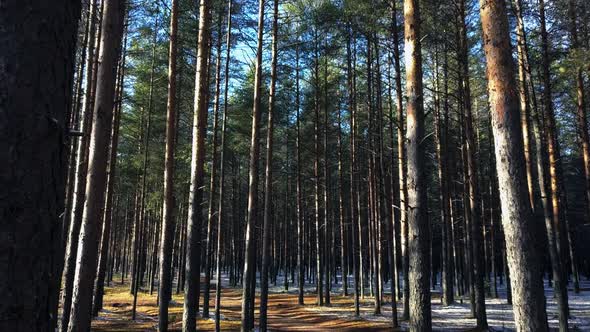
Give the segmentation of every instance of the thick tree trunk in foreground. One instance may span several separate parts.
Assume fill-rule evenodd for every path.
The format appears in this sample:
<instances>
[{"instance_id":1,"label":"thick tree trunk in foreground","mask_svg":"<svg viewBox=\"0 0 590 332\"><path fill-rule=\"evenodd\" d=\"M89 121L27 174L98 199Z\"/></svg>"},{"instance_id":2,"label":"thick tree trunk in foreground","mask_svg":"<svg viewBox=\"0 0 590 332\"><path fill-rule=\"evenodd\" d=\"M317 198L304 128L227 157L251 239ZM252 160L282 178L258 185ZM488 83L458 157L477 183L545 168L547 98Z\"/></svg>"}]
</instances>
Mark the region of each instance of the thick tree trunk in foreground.
<instances>
[{"instance_id":1,"label":"thick tree trunk in foreground","mask_svg":"<svg viewBox=\"0 0 590 332\"><path fill-rule=\"evenodd\" d=\"M57 320L56 313L61 273L58 267L63 266L62 218L67 165L66 153L67 135L75 59L74 54L78 20L80 13L80 1L28 1L26 5L19 1L2 1L0 15L0 61L3 65L0 75L0 171L0 213L2 219L0 226L3 239L0 245L0 292L2 299L0 306L0 331L53 331Z\"/></svg>"},{"instance_id":2,"label":"thick tree trunk in foreground","mask_svg":"<svg viewBox=\"0 0 590 332\"><path fill-rule=\"evenodd\" d=\"M187 282L184 294L183 321L183 332L192 332L196 330L196 319L198 308L198 298L200 283L200 250L201 242L200 238L202 221L203 217L201 208L203 192L204 162L205 156L205 143L208 109L207 101L208 79L207 71L209 48L208 40L210 35L209 31L210 17L209 13L210 0L200 0L198 45L196 66L193 129L190 190L189 199L189 210L187 222L187 237L186 278Z\"/></svg>"},{"instance_id":3,"label":"thick tree trunk in foreground","mask_svg":"<svg viewBox=\"0 0 590 332\"><path fill-rule=\"evenodd\" d=\"M255 294L252 285L255 281L255 233L257 213L258 189L258 162L260 150L259 142L260 138L261 103L262 63L263 32L264 24L264 8L265 0L259 0L257 48L254 89L254 98L252 116L252 123L250 153L249 170L249 184L246 233L245 241L245 255L243 275L243 289L241 315L241 331L248 331L252 329L254 325L253 311Z\"/></svg>"},{"instance_id":4,"label":"thick tree trunk in foreground","mask_svg":"<svg viewBox=\"0 0 590 332\"><path fill-rule=\"evenodd\" d=\"M176 128L176 115L177 101L176 103L177 57L178 19L178 0L172 0L171 6L170 23L170 31L168 77L167 114L166 123L166 141L164 169L164 190L163 213L161 239L159 257L160 262L159 277L158 302L158 313L159 317L158 326L158 330L162 332L168 330L168 308L171 295L172 283L171 258L175 223L174 206L175 202L174 189L174 179Z\"/></svg>"},{"instance_id":5,"label":"thick tree trunk in foreground","mask_svg":"<svg viewBox=\"0 0 590 332\"><path fill-rule=\"evenodd\" d=\"M404 0L405 53L406 57L406 91L408 99L407 108L407 150L408 172L407 176L408 196L408 244L407 253L409 257L409 270L410 331L430 331L432 327L430 295L430 231L427 210L427 180L425 170L425 146L422 141L424 136L424 111L423 107L422 66L420 24L420 12L418 0Z\"/></svg>"},{"instance_id":6,"label":"thick tree trunk in foreground","mask_svg":"<svg viewBox=\"0 0 590 332\"><path fill-rule=\"evenodd\" d=\"M83 218L78 251L70 321L67 331L85 331L90 330L92 293L96 270L99 236L103 214L101 213L105 202L105 191L107 183L107 175L108 151L112 122L116 76L116 62L120 53L125 7L125 0L112 0L105 3L102 24L102 35L100 44L99 63L97 74L96 99L94 105L93 125L90 140L90 148L88 166L88 173Z\"/></svg>"},{"instance_id":7,"label":"thick tree trunk in foreground","mask_svg":"<svg viewBox=\"0 0 590 332\"><path fill-rule=\"evenodd\" d=\"M515 322L518 331L547 331L547 319L545 311L545 302L538 255L535 251L534 239L532 238L533 220L528 198L520 121L519 103L510 43L507 14L504 0L480 0L480 12L483 30L484 48L487 64L488 85L492 115L493 130L495 142L496 164L499 182L503 224L506 236L508 263L510 272Z\"/></svg>"}]
</instances>

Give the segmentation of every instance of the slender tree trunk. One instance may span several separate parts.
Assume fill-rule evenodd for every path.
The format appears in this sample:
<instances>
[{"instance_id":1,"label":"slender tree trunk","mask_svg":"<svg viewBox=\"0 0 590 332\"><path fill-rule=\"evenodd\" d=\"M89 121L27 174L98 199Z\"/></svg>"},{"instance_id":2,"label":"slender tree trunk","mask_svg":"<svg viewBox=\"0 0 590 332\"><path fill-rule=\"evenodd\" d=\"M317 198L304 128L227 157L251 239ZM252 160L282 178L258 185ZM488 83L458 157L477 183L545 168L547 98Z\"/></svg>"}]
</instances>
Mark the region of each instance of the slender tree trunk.
<instances>
[{"instance_id":1,"label":"slender tree trunk","mask_svg":"<svg viewBox=\"0 0 590 332\"><path fill-rule=\"evenodd\" d=\"M545 131L549 165L549 179L551 198L553 231L555 238L556 248L558 256L558 260L565 261L567 256L565 245L567 241L564 233L567 231L567 226L562 223L567 224L567 217L564 212L563 207L568 203L563 199L561 190L562 176L558 138L558 134L556 125L552 99L552 89L550 73L549 42L546 27L544 0L539 0L539 4L541 31L542 69L544 113L544 118L546 122L546 126ZM569 315L566 274L564 270L561 270L562 277L554 281L561 281L556 290L561 292L557 295L559 311L560 331L568 331L568 325L567 321ZM556 259L555 264L559 264Z\"/></svg>"},{"instance_id":2,"label":"slender tree trunk","mask_svg":"<svg viewBox=\"0 0 590 332\"><path fill-rule=\"evenodd\" d=\"M208 109L207 101L208 79L207 71L209 48L208 42L210 34L209 30L210 20L209 10L210 0L200 0L198 44L196 67L193 127L190 191L189 198L189 210L187 222L187 237L186 278L188 282L185 288L183 314L183 332L192 332L196 330L196 319L198 308L198 296L200 289L200 268L201 242L200 238L202 221L203 217L201 207L203 195L203 179L204 175L205 143Z\"/></svg>"},{"instance_id":3,"label":"slender tree trunk","mask_svg":"<svg viewBox=\"0 0 590 332\"><path fill-rule=\"evenodd\" d=\"M325 276L324 297L326 306L331 304L330 292L331 290L331 268L333 264L332 259L332 247L333 249L331 234L332 236L332 218L330 217L329 198L328 194L330 183L330 178L328 164L328 80L328 50L327 39L325 40L324 63L324 106L323 143L323 173L324 177L323 190L324 231L325 239L324 241L325 245L324 255L325 265Z\"/></svg>"},{"instance_id":4,"label":"slender tree trunk","mask_svg":"<svg viewBox=\"0 0 590 332\"><path fill-rule=\"evenodd\" d=\"M317 305L323 306L322 277L323 268L322 265L321 235L320 220L321 219L320 202L320 175L319 167L320 167L319 118L320 99L319 95L320 91L319 80L319 49L318 42L319 37L316 27L314 33L314 78L314 112L315 116L314 125L314 152L315 156L314 161L314 186L315 224L316 274L317 296Z\"/></svg>"},{"instance_id":5,"label":"slender tree trunk","mask_svg":"<svg viewBox=\"0 0 590 332\"><path fill-rule=\"evenodd\" d=\"M172 0L170 16L170 31L168 77L167 112L166 121L166 142L164 168L164 191L162 229L159 257L160 262L159 277L158 302L158 330L163 332L168 330L168 308L171 295L172 282L171 257L173 241L173 233L175 226L174 204L175 206L174 185L175 161L174 157L175 153L176 133L177 102L176 98L177 94L176 86L177 76L177 50L178 28L178 0Z\"/></svg>"},{"instance_id":6,"label":"slender tree trunk","mask_svg":"<svg viewBox=\"0 0 590 332\"><path fill-rule=\"evenodd\" d=\"M341 265L343 295L348 297L348 268L347 259L348 255L347 240L347 236L345 224L343 189L343 166L342 157L343 153L342 144L342 128L341 124L342 122L340 110L337 110L337 117L338 127L337 140L338 162L338 180L337 184L338 196L338 210L340 234L340 267Z\"/></svg>"},{"instance_id":7,"label":"slender tree trunk","mask_svg":"<svg viewBox=\"0 0 590 332\"><path fill-rule=\"evenodd\" d=\"M272 204L273 189L272 182L273 148L273 133L274 125L273 120L275 100L277 74L278 32L278 0L274 0L273 5L272 44L271 77L268 106L269 105L267 125L266 154L265 185L265 189L263 229L262 264L261 278L260 315L259 327L261 331L267 331L268 276L270 260L270 255L271 227L273 227Z\"/></svg>"},{"instance_id":8,"label":"slender tree trunk","mask_svg":"<svg viewBox=\"0 0 590 332\"><path fill-rule=\"evenodd\" d=\"M100 227L105 200L105 191L107 183L107 172L109 137L112 125L116 77L116 62L120 52L122 38L125 8L125 1L114 0L105 3L101 28L102 33L97 76L96 97L90 143L91 150L89 154L88 171L83 218L78 249L78 255L73 292L72 307L68 331L86 331L90 329L93 283L96 276L96 265Z\"/></svg>"},{"instance_id":9,"label":"slender tree trunk","mask_svg":"<svg viewBox=\"0 0 590 332\"><path fill-rule=\"evenodd\" d=\"M218 192L216 178L217 169L218 131L218 119L220 98L221 70L221 50L222 40L221 35L223 23L223 11L219 10L217 35L216 56L215 92L213 118L212 156L209 192L208 220L207 225L206 253L205 256L205 278L203 308L203 317L209 318L209 310L211 278L211 262L213 254L212 249L213 223L215 215L215 197Z\"/></svg>"},{"instance_id":10,"label":"slender tree trunk","mask_svg":"<svg viewBox=\"0 0 590 332\"><path fill-rule=\"evenodd\" d=\"M405 197L408 197L407 178L405 136L404 123L403 96L401 80L401 71L399 43L399 34L397 24L397 14L396 1L392 1L392 28L393 52L395 75L396 97L397 120L398 128L397 132L398 140L398 164L400 195L400 214L402 259L403 281L404 288L403 291L403 307L402 320L410 320L409 303L409 275L408 270L409 264L407 247L408 245L408 230L407 219L408 203Z\"/></svg>"},{"instance_id":11,"label":"slender tree trunk","mask_svg":"<svg viewBox=\"0 0 590 332\"><path fill-rule=\"evenodd\" d=\"M518 64L519 87L519 91L521 111L521 124L523 136L523 142L526 167L527 184L530 206L534 213L536 208L534 191L533 187L534 177L532 163L531 147L533 143L530 126L530 107L527 83L527 70L528 61L525 56L526 42L524 23L522 12L522 0L514 0L514 7L516 16Z\"/></svg>"},{"instance_id":12,"label":"slender tree trunk","mask_svg":"<svg viewBox=\"0 0 590 332\"><path fill-rule=\"evenodd\" d=\"M406 92L408 97L407 112L407 134L406 132L408 159L408 239L409 273L410 305L410 331L428 331L432 329L430 295L430 274L429 270L430 254L430 245L429 222L427 212L427 184L424 164L426 147L422 142L424 135L424 111L423 106L422 67L420 23L420 11L418 1L414 0L404 0L405 51L406 55Z\"/></svg>"},{"instance_id":13,"label":"slender tree trunk","mask_svg":"<svg viewBox=\"0 0 590 332\"><path fill-rule=\"evenodd\" d=\"M260 150L259 141L260 141L261 101L262 65L262 57L264 18L264 10L265 0L259 0L258 25L256 63L254 89L254 99L252 115L252 123L249 170L249 185L247 213L247 219L245 243L245 254L243 276L243 289L241 315L241 331L250 331L254 326L253 308L255 295L252 286L255 281L255 232L257 213L257 203L258 197L257 192L259 179L258 172L259 167L258 162Z\"/></svg>"},{"instance_id":14,"label":"slender tree trunk","mask_svg":"<svg viewBox=\"0 0 590 332\"><path fill-rule=\"evenodd\" d=\"M466 147L468 176L469 198L468 205L470 210L469 214L471 218L469 221L470 229L466 230L471 234L472 245L471 259L473 266L473 277L472 284L474 288L475 306L475 315L477 323L477 327L481 329L486 329L488 325L487 321L485 303L484 275L485 261L482 234L481 201L476 160L476 138L473 126L473 120L469 76L468 43L467 38L465 0L461 0L459 5L460 17L460 62L463 80L461 84L463 95L464 124L466 140Z\"/></svg>"},{"instance_id":15,"label":"slender tree trunk","mask_svg":"<svg viewBox=\"0 0 590 332\"><path fill-rule=\"evenodd\" d=\"M302 200L302 191L303 191L301 179L301 156L300 111L300 85L299 48L299 37L298 39L295 52L296 52L296 116L296 138L297 172L297 209L297 233L298 238L297 243L298 250L297 254L298 276L298 305L304 305L304 285L305 281L304 276L304 260L305 254L304 241L305 231Z\"/></svg>"},{"instance_id":16,"label":"slender tree trunk","mask_svg":"<svg viewBox=\"0 0 590 332\"><path fill-rule=\"evenodd\" d=\"M583 167L586 183L586 208L585 213L586 221L590 216L590 141L588 133L587 114L585 99L585 92L583 76L582 73L583 69L581 66L576 69L576 80L577 110L576 117L578 129L578 138L582 148L582 155ZM574 0L569 0L568 3L571 26L572 49L580 49L580 44L578 40L578 35L576 19L576 8ZM571 227L568 231L569 246L571 259L571 265L574 284L574 290L576 294L580 292L579 278L576 258L573 251L574 246Z\"/></svg>"},{"instance_id":17,"label":"slender tree trunk","mask_svg":"<svg viewBox=\"0 0 590 332\"><path fill-rule=\"evenodd\" d=\"M503 223L507 245L509 268L512 280L511 287L514 301L513 308L517 331L548 331L542 280L539 278L540 269L539 260L530 231L534 228L532 215L527 197L524 150L522 144L517 86L514 76L514 66L512 58L505 2L501 0L480 0L480 12L484 37L484 47L487 63L487 72L496 156L496 166L498 174Z\"/></svg>"},{"instance_id":18,"label":"slender tree trunk","mask_svg":"<svg viewBox=\"0 0 590 332\"><path fill-rule=\"evenodd\" d=\"M121 108L119 100L115 100L114 108L114 112L110 137L110 144L107 174L107 184L106 201L104 210L103 223L101 238L98 265L98 270L94 288L94 295L92 316L98 316L98 312L102 309L104 290L104 282L107 265L108 256L110 252L109 247L113 214L113 196L116 173L117 155L119 137L120 117ZM119 86L122 88L122 83L125 60L126 36L122 45L123 50L119 61L118 76L115 92L118 98Z\"/></svg>"}]
</instances>

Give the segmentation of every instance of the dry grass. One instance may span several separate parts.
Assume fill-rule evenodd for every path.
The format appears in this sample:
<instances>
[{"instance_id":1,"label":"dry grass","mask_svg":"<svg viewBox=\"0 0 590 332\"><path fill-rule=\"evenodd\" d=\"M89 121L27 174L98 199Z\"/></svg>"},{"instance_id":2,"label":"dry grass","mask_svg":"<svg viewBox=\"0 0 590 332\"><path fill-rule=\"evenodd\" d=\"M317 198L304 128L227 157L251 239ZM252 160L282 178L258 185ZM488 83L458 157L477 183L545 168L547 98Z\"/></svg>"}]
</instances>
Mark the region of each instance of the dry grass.
<instances>
[{"instance_id":1,"label":"dry grass","mask_svg":"<svg viewBox=\"0 0 590 332\"><path fill-rule=\"evenodd\" d=\"M384 322L369 321L361 318L353 319L351 313L353 309L352 297L332 296L332 304L328 307L319 307L315 305L315 294L306 294L305 299L306 306L297 305L297 294L289 293L271 293L269 297L268 320L270 329L274 331L323 331L327 330L350 331L391 331L391 325ZM145 292L139 293L137 305L137 316L135 321L131 320L131 312L133 300L128 285L116 285L105 288L104 309L92 324L92 331L151 331L156 330L158 317L157 294L150 295ZM231 331L239 330L240 326L241 294L241 289L225 288L222 292L221 326L222 330ZM175 294L169 310L171 331L181 331L183 294ZM197 326L200 331L214 331L214 320L198 317ZM361 309L363 314L370 314L372 310L372 301L366 299L362 304ZM214 291L211 291L211 317L214 312ZM254 314L258 319L258 309ZM258 307L258 298L256 303Z\"/></svg>"}]
</instances>

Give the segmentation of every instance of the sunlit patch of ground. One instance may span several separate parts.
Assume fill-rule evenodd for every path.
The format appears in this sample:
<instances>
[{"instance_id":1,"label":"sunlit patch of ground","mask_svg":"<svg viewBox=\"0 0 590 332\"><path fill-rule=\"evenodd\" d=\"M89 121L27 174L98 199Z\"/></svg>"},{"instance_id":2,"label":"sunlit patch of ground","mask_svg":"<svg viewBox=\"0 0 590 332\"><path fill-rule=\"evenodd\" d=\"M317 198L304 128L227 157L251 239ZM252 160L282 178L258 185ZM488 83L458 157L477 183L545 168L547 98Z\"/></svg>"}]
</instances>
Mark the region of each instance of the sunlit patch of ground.
<instances>
[{"instance_id":1,"label":"sunlit patch of ground","mask_svg":"<svg viewBox=\"0 0 590 332\"><path fill-rule=\"evenodd\" d=\"M306 304L302 306L297 304L297 293L271 293L269 297L268 320L270 329L274 331L318 331L327 330L350 331L392 331L388 322L371 321L361 318L365 315L372 315L373 309L373 301L369 299L361 301L361 317L356 319L351 313L352 305L352 298L336 295L332 295L332 304L328 307L319 307L315 305L316 299L315 294L306 294L304 300ZM150 296L148 292L143 292L138 295L136 321L131 320L131 313L133 300L127 284L123 285L118 283L105 288L104 309L92 323L92 331L152 331L157 329L158 310L157 305L157 292ZM240 326L241 294L241 289L225 288L222 290L221 329L229 331L239 330ZM169 310L170 331L181 331L183 294L174 294ZM214 287L212 287L210 312L211 318L202 318L200 311L197 323L198 331L214 331ZM255 315L258 321L258 308L259 300L257 296Z\"/></svg>"},{"instance_id":2,"label":"sunlit patch of ground","mask_svg":"<svg viewBox=\"0 0 590 332\"><path fill-rule=\"evenodd\" d=\"M272 287L269 297L268 320L270 331L391 331L391 303L387 285L381 315L374 315L374 299L368 296L360 301L360 318L353 315L353 296L344 297L340 295L340 288L335 285L331 299L331 306L316 306L316 295L312 293L312 286L306 287L305 305L301 306L297 304L297 291L292 288L287 292L278 287ZM156 331L158 315L157 300L157 292L150 296L148 292L141 292L138 297L136 321L131 320L131 312L133 300L127 284L123 285L117 283L105 288L104 309L92 324L92 331ZM451 331L474 331L475 319L471 318L468 300L446 307L440 305L440 291L432 291L432 302L433 329ZM590 282L584 280L582 294L576 295L570 292L570 305L571 311L570 328L575 331L583 331L590 330ZM500 288L500 299L486 299L486 308L489 325L493 331L514 331L512 308L506 303L504 289ZM224 287L222 291L221 328L227 331L234 331L240 329L241 288ZM169 310L170 331L181 331L183 294L174 294ZM557 326L555 301L552 297L552 289L546 289L549 321L552 328ZM197 326L200 331L214 331L214 318L202 318L200 311ZM214 316L214 282L210 299L210 316ZM398 316L401 317L402 303L398 301ZM399 320L403 330L407 329L407 322ZM259 312L257 308L255 314L257 320ZM256 309L259 303L257 293Z\"/></svg>"}]
</instances>

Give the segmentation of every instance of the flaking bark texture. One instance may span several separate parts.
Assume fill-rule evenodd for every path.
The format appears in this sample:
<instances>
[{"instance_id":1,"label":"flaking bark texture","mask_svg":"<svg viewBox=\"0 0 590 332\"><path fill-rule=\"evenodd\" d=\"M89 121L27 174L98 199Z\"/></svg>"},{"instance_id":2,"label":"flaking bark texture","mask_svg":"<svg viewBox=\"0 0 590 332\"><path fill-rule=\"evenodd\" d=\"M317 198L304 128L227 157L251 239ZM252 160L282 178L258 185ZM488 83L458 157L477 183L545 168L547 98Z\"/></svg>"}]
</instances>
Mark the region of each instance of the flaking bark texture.
<instances>
[{"instance_id":1,"label":"flaking bark texture","mask_svg":"<svg viewBox=\"0 0 590 332\"><path fill-rule=\"evenodd\" d=\"M502 214L502 221L506 237L507 259L510 274L515 324L518 331L548 331L542 280L540 276L540 267L532 236L533 220L528 198L520 118L519 102L510 42L506 9L504 0L480 0L480 10L483 32L484 49L486 57L488 82L496 158Z\"/></svg>"}]
</instances>

